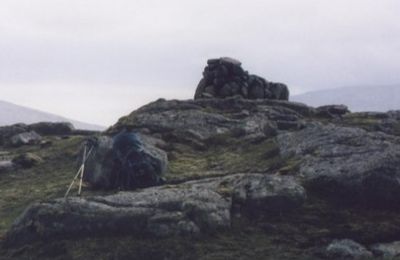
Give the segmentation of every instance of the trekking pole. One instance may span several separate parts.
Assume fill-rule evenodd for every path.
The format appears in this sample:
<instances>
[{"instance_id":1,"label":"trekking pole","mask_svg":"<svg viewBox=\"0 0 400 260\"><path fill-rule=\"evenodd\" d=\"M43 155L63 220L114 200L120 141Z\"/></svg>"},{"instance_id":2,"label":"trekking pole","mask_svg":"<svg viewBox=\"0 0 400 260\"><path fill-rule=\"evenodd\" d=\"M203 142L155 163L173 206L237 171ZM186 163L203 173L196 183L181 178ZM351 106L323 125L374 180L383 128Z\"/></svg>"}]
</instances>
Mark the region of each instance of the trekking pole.
<instances>
[{"instance_id":1,"label":"trekking pole","mask_svg":"<svg viewBox=\"0 0 400 260\"><path fill-rule=\"evenodd\" d=\"M85 145L84 150L83 157L83 161L82 168L80 176L80 181L78 190L78 194L79 196L81 195L81 191L82 187L83 177L85 166L85 161L86 155L87 145Z\"/></svg>"},{"instance_id":2,"label":"trekking pole","mask_svg":"<svg viewBox=\"0 0 400 260\"><path fill-rule=\"evenodd\" d=\"M93 145L87 154L86 157L83 158L83 160L82 164L79 169L77 173L70 184L68 189L64 196L65 200L68 197L69 193L72 188L73 185L80 175L81 174L84 169L85 162L86 162L90 155L93 150ZM85 149L86 151L86 147L85 145Z\"/></svg>"},{"instance_id":3,"label":"trekking pole","mask_svg":"<svg viewBox=\"0 0 400 260\"><path fill-rule=\"evenodd\" d=\"M66 192L64 196L65 200L69 194L70 191L75 181L79 176L81 172L82 168L82 166L81 166L78 171L77 173L70 184L69 187Z\"/></svg>"}]
</instances>

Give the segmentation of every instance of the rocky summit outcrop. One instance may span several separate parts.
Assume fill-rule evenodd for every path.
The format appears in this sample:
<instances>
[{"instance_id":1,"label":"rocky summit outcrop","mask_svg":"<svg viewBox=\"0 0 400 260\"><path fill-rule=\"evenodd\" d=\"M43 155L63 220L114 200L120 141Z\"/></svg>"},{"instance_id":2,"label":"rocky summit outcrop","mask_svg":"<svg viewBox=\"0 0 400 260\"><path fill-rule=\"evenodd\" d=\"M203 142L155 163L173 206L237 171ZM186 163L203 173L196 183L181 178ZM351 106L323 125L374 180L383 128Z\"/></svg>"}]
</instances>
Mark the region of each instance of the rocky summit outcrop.
<instances>
[{"instance_id":1,"label":"rocky summit outcrop","mask_svg":"<svg viewBox=\"0 0 400 260\"><path fill-rule=\"evenodd\" d=\"M174 142L187 142L193 145L204 145L204 141L219 135L232 133L236 135L257 137L255 136L271 136L275 135L277 130L300 129L305 125L304 119L309 116L315 114L315 109L299 103L285 101L271 100L248 100L234 97L225 99L205 99L182 101L173 100L169 101L161 99L148 105L143 107L126 117L121 118L118 123L107 130L107 134L115 134L123 130L126 126L130 126L136 131L158 137L165 141Z\"/></svg>"},{"instance_id":2,"label":"rocky summit outcrop","mask_svg":"<svg viewBox=\"0 0 400 260\"><path fill-rule=\"evenodd\" d=\"M122 118L105 132L91 140L94 150L86 163L84 181L90 184L85 197L49 200L32 204L15 222L6 235L6 245L14 246L39 240L52 241L82 237L98 238L124 236L141 240L179 236L195 236L201 234L220 241L220 236L207 235L224 229L223 237L231 232L235 239L220 242L228 245L267 244L262 253L277 247L283 248L279 257L285 258L285 251L294 249L298 253L306 252L307 258L361 259L378 256L399 256L398 241L400 237L398 216L400 200L400 111L353 113L344 105L330 105L314 108L301 103L289 102L286 86L269 82L245 72L238 61L227 58L209 60L194 100L157 100ZM121 187L129 191L120 192L121 185L114 185L120 176L115 176L116 140L123 133L134 134L139 137L143 152L157 164L165 183L154 182L149 185ZM0 141L33 129L17 125L10 128L0 128ZM158 259L176 259L162 254ZM248 232L255 232L255 237L247 238ZM43 157L46 163L52 157ZM243 235L243 241L236 238ZM223 257L230 260L236 257Z\"/></svg>"},{"instance_id":3,"label":"rocky summit outcrop","mask_svg":"<svg viewBox=\"0 0 400 260\"><path fill-rule=\"evenodd\" d=\"M282 213L298 208L304 203L306 196L305 190L291 177L256 174L238 174L230 176L193 181L175 185L149 188L141 191L133 192L121 192L114 195L83 198L58 199L53 201L33 204L17 219L7 236L7 243L15 245L33 241L37 239L53 239L57 237L71 237L107 234L136 234L143 236L165 237L175 235L192 235L202 233L213 233L218 230L230 228L232 215L238 211L242 214L256 214L262 212L275 212Z\"/></svg>"},{"instance_id":4,"label":"rocky summit outcrop","mask_svg":"<svg viewBox=\"0 0 400 260\"><path fill-rule=\"evenodd\" d=\"M200 150L206 150L222 136L233 136L235 140L244 140L243 142L260 142L266 139L275 140L282 161L295 162L295 167L291 171L307 188L327 198L345 203L357 203L364 206L392 208L400 204L400 185L397 180L400 176L400 138L391 131L382 132L378 127L371 128L361 122L356 128L353 121L370 120L356 117L355 120L345 106L329 106L317 109L297 103L274 100L249 100L238 98L229 98L225 99L201 99L193 101L170 101L160 100L144 107L121 119L118 123L108 130L110 134L119 132L126 124L134 127L136 131L154 136L160 140L161 148L170 150L174 143L181 143ZM400 121L393 116L394 112L389 112L392 126L400 126ZM330 115L338 116L321 116L321 111L329 111ZM379 125L379 120L373 123Z\"/></svg>"},{"instance_id":5,"label":"rocky summit outcrop","mask_svg":"<svg viewBox=\"0 0 400 260\"><path fill-rule=\"evenodd\" d=\"M199 83L194 97L195 99L206 98L223 98L235 96L239 96L250 99L268 99L289 100L289 91L286 85L281 83L270 82L259 76L250 74L241 67L241 62L231 58L223 57L218 59L211 59L207 61L207 65L204 70L202 78Z\"/></svg>"}]
</instances>

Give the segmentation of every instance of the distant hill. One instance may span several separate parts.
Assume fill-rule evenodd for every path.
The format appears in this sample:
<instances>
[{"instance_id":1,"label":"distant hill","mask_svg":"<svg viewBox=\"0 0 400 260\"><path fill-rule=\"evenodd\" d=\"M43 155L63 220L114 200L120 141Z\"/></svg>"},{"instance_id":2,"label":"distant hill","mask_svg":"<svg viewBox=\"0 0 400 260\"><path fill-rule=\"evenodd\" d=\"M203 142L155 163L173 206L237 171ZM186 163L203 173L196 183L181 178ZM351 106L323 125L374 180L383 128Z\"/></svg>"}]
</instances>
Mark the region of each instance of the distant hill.
<instances>
[{"instance_id":1,"label":"distant hill","mask_svg":"<svg viewBox=\"0 0 400 260\"><path fill-rule=\"evenodd\" d=\"M102 131L106 127L97 125L91 124L69 119L64 117L41 111L3 101L0 101L0 126L9 125L17 123L24 123L28 124L45 121L50 122L71 122L77 129L94 130Z\"/></svg>"},{"instance_id":2,"label":"distant hill","mask_svg":"<svg viewBox=\"0 0 400 260\"><path fill-rule=\"evenodd\" d=\"M354 112L361 111L377 111L400 110L400 85L381 86L347 87L316 91L293 96L289 100L305 103L312 106L318 106L332 104L343 104L348 106L350 110Z\"/></svg>"}]
</instances>

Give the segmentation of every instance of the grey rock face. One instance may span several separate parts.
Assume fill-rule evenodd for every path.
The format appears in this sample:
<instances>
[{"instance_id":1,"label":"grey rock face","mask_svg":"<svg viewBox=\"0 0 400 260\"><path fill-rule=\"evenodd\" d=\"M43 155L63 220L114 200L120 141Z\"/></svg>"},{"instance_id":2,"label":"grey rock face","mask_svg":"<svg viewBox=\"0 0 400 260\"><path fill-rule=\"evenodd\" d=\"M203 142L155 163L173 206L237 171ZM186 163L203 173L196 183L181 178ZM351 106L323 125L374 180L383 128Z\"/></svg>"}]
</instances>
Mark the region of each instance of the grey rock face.
<instances>
[{"instance_id":1,"label":"grey rock face","mask_svg":"<svg viewBox=\"0 0 400 260\"><path fill-rule=\"evenodd\" d=\"M139 124L135 126L151 129L151 131L166 132L189 129L193 129L200 139L206 139L214 135L224 133L228 131L230 126L239 126L240 122L224 117L225 116L194 109L192 110L187 110L176 113L176 110L171 110L138 114L136 120Z\"/></svg>"},{"instance_id":2,"label":"grey rock face","mask_svg":"<svg viewBox=\"0 0 400 260\"><path fill-rule=\"evenodd\" d=\"M10 138L10 145L16 147L23 145L39 144L42 139L43 138L34 131L29 131L31 132L26 132L18 134L15 135Z\"/></svg>"},{"instance_id":3,"label":"grey rock face","mask_svg":"<svg viewBox=\"0 0 400 260\"><path fill-rule=\"evenodd\" d=\"M228 187L232 185L232 199L235 204L240 205L243 210L249 213L257 213L265 211L270 212L282 212L297 208L304 203L306 198L304 189L296 182L291 178L274 177L258 174L253 174L251 175L239 175L225 178L224 181Z\"/></svg>"},{"instance_id":4,"label":"grey rock face","mask_svg":"<svg viewBox=\"0 0 400 260\"><path fill-rule=\"evenodd\" d=\"M306 187L324 196L342 203L357 203L368 206L389 208L398 207L400 200L400 149L400 139L380 132L368 132L359 128L339 127L331 124L325 125L316 123L308 125L304 130L278 135L278 141L283 157L294 157L301 160L298 177L302 179Z\"/></svg>"},{"instance_id":5,"label":"grey rock face","mask_svg":"<svg viewBox=\"0 0 400 260\"><path fill-rule=\"evenodd\" d=\"M122 174L120 165L113 146L113 138L106 136L98 136L96 139L94 148L87 161L85 166L86 168L84 176L84 180L96 188L103 188L107 189L118 188L119 185L125 189L132 189L138 187L132 187L127 184L120 183L121 175ZM141 150L140 152L142 156L146 156L148 162L157 163L157 166L151 174L161 178L167 171L168 159L166 153L153 145L154 140L141 134L140 136ZM156 185L160 183L155 182L145 186Z\"/></svg>"},{"instance_id":6,"label":"grey rock face","mask_svg":"<svg viewBox=\"0 0 400 260\"><path fill-rule=\"evenodd\" d=\"M386 259L398 259L396 258L400 257L400 241L395 241L397 242L388 243L384 243L372 245L370 248L373 253L377 256L382 257Z\"/></svg>"},{"instance_id":7,"label":"grey rock face","mask_svg":"<svg viewBox=\"0 0 400 260\"><path fill-rule=\"evenodd\" d=\"M352 240L348 239L343 239L341 240L335 240L327 247L326 252L326 253L329 258L340 259L365 259L372 258L372 253L368 251L365 247L358 243Z\"/></svg>"},{"instance_id":8,"label":"grey rock face","mask_svg":"<svg viewBox=\"0 0 400 260\"><path fill-rule=\"evenodd\" d=\"M304 189L296 183L293 178L258 174L238 174L232 176L199 180L184 183L174 186L153 187L136 192L120 192L114 195L93 197L84 199L77 198L59 199L43 203L36 203L30 206L16 221L7 235L7 245L13 245L20 244L37 239L48 239L58 237L67 237L108 234L119 234L123 233L162 237L177 235L191 235L201 233L211 233L221 229L228 229L231 224L231 213L233 204L241 205L244 211L252 206L258 207L262 211L284 212L301 206L306 196Z\"/></svg>"},{"instance_id":9,"label":"grey rock face","mask_svg":"<svg viewBox=\"0 0 400 260\"><path fill-rule=\"evenodd\" d=\"M200 147L204 146L203 142L213 137L220 135L240 132L248 136L274 136L278 130L299 129L304 125L303 118L314 113L313 109L302 104L284 101L272 100L249 100L238 98L228 98L226 99L205 99L182 101L171 101L159 100L141 108L130 115L122 119L107 132L113 134L117 133L123 129L126 125L130 125L134 127L136 131L149 133L153 135L157 134L162 136L163 140L176 140Z\"/></svg>"},{"instance_id":10,"label":"grey rock face","mask_svg":"<svg viewBox=\"0 0 400 260\"><path fill-rule=\"evenodd\" d=\"M288 100L289 96L289 92L287 86L281 83L267 82L265 79L255 75L251 75L241 67L241 62L231 58L225 57L218 59L212 59L208 61L203 73L203 77L200 81L196 90L195 99L208 98L225 98L239 95L244 98L255 99L269 99Z\"/></svg>"}]
</instances>

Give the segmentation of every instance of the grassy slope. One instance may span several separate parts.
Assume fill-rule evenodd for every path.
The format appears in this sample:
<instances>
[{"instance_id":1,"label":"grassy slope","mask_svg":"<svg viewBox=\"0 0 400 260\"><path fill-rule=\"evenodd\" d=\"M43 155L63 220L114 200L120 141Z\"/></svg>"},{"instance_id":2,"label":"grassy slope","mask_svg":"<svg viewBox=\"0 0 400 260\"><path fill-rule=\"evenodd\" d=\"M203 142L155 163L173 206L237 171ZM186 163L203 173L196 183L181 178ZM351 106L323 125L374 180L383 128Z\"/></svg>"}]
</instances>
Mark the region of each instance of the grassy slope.
<instances>
[{"instance_id":1,"label":"grassy slope","mask_svg":"<svg viewBox=\"0 0 400 260\"><path fill-rule=\"evenodd\" d=\"M373 211L344 208L337 205L331 205L315 198L310 198L304 208L287 215L270 215L256 219L250 216L234 219L232 230L222 232L216 235L206 235L196 238L175 238L154 240L141 237L137 234L126 236L80 238L73 240L52 241L47 243L39 242L19 248L5 249L0 247L0 258L53 259L223 259L305 259L318 256L317 246L321 246L336 238L352 238L367 244L400 239L400 220L395 212ZM190 179L200 178L206 175L223 175L235 172L263 172L289 174L296 170L297 160L283 161L279 156L279 151L273 138L250 142L227 135L222 135L210 141L205 150L195 150L184 144L175 144L169 153L170 165L169 182L178 182ZM29 170L21 170L0 175L0 237L5 234L15 218L32 202L63 196L66 189L77 169L76 157L83 138L78 136L63 140L53 140L53 145L47 148L27 147L11 150L14 154L33 152L42 157L46 162ZM85 196L95 193L85 188ZM357 119L353 119L347 124L355 124ZM367 119L366 124L371 124Z\"/></svg>"},{"instance_id":2,"label":"grassy slope","mask_svg":"<svg viewBox=\"0 0 400 260\"><path fill-rule=\"evenodd\" d=\"M82 137L71 137L70 139L60 140L52 138L53 145L49 147L40 149L38 146L28 146L16 149L7 150L16 155L27 152L32 152L44 159L43 163L30 169L21 169L8 173L0 174L0 236L3 235L17 215L21 214L24 208L32 202L42 200L63 196L68 184L71 180L74 173L76 166L75 162L78 150Z\"/></svg>"}]
</instances>

